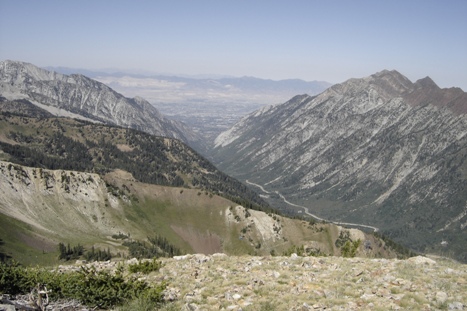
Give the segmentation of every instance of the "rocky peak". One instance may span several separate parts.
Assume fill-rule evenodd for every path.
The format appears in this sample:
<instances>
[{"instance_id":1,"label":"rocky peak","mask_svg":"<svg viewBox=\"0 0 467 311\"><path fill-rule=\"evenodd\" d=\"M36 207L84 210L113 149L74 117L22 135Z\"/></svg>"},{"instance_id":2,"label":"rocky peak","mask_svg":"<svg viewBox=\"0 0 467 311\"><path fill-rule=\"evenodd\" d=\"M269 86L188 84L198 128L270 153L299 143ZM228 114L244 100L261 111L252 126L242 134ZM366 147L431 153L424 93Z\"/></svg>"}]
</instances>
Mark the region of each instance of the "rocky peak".
<instances>
[{"instance_id":1,"label":"rocky peak","mask_svg":"<svg viewBox=\"0 0 467 311\"><path fill-rule=\"evenodd\" d=\"M17 83L21 81L26 81L30 79L39 80L50 80L59 78L63 78L64 76L55 72L51 72L37 67L29 63L22 62L9 60L0 62L0 81L4 82Z\"/></svg>"},{"instance_id":2,"label":"rocky peak","mask_svg":"<svg viewBox=\"0 0 467 311\"><path fill-rule=\"evenodd\" d=\"M390 232L408 245L438 247L442 236L450 235L454 240L466 227L465 198L465 151L467 132L467 119L461 114L467 111L467 95L461 89L441 89L428 77L414 83L396 71L385 70L363 79L351 79L332 87L315 97L295 97L288 102L265 111L253 113L216 138L215 162L225 171L236 177L262 186L267 195L277 202L282 200L273 193L283 194L285 208L302 206L302 212L308 208L326 219L370 223ZM461 250L461 244L446 246L466 261L467 257ZM411 235L424 238L416 242ZM332 209L327 202L334 202Z\"/></svg>"},{"instance_id":3,"label":"rocky peak","mask_svg":"<svg viewBox=\"0 0 467 311\"><path fill-rule=\"evenodd\" d=\"M151 134L179 139L195 147L202 145L202 139L182 123L170 120L161 115L158 110L142 98L129 99L116 92L104 84L79 74L64 75L42 69L28 63L12 61L2 61L0 65L0 95L12 100L21 99L27 99L44 109L54 113L63 110L105 123L138 129Z\"/></svg>"},{"instance_id":4,"label":"rocky peak","mask_svg":"<svg viewBox=\"0 0 467 311\"><path fill-rule=\"evenodd\" d=\"M415 86L418 87L432 89L439 89L438 85L428 76L426 78L420 79L415 82Z\"/></svg>"}]
</instances>

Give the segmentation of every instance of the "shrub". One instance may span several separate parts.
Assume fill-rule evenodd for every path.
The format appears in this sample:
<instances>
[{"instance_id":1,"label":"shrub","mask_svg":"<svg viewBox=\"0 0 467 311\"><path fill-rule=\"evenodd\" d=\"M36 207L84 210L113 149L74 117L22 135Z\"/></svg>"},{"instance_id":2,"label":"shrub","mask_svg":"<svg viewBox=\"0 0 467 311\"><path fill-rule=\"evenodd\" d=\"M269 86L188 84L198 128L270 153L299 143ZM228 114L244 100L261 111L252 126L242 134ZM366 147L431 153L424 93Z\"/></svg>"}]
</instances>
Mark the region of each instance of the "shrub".
<instances>
[{"instance_id":1,"label":"shrub","mask_svg":"<svg viewBox=\"0 0 467 311\"><path fill-rule=\"evenodd\" d=\"M136 273L140 272L146 274L148 274L155 271L159 271L162 265L162 263L154 258L152 261L148 261L140 262L136 264L129 265L129 271L132 273Z\"/></svg>"},{"instance_id":2,"label":"shrub","mask_svg":"<svg viewBox=\"0 0 467 311\"><path fill-rule=\"evenodd\" d=\"M57 299L63 298L68 299L77 299L82 303L89 306L96 306L100 308L108 308L128 302L139 298L143 298L154 303L161 303L163 297L162 293L166 286L165 282L155 287L151 287L146 283L133 278L129 278L125 279L123 275L123 269L118 269L115 274L105 271L98 271L93 268L89 268L82 267L79 272L60 273L37 268L26 268L22 267L17 264L10 264L0 263L0 292L14 295L28 293L38 284L45 284L50 291L50 299Z\"/></svg>"}]
</instances>

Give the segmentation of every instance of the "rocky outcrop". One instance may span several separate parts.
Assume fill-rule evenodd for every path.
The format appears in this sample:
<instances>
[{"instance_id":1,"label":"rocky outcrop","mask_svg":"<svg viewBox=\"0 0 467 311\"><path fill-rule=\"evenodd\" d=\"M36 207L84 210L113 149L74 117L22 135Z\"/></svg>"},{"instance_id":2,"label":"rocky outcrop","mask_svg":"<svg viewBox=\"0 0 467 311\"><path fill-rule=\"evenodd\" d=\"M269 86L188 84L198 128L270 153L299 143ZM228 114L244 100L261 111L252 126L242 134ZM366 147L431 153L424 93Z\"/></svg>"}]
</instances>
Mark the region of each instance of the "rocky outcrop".
<instances>
[{"instance_id":1,"label":"rocky outcrop","mask_svg":"<svg viewBox=\"0 0 467 311\"><path fill-rule=\"evenodd\" d=\"M290 202L307 207L311 212L327 219L372 225L380 228L394 238L421 251L453 252L459 258L467 260L464 239L467 221L467 161L467 118L464 113L467 106L467 95L460 89L441 89L428 77L413 83L397 71L383 71L362 79L352 79L332 87L317 96L300 95L281 105L266 107L246 117L229 130L217 137L214 158L219 167L235 177L263 186L271 202L276 191Z\"/></svg>"},{"instance_id":2,"label":"rocky outcrop","mask_svg":"<svg viewBox=\"0 0 467 311\"><path fill-rule=\"evenodd\" d=\"M121 209L119 198L109 191L103 179L97 174L60 170L48 170L22 166L6 162L0 161L0 213L22 222L32 227L48 233L56 237L60 236L65 237L76 236L79 232L93 235L106 234L110 235L115 232L115 224L110 214L117 212Z\"/></svg>"},{"instance_id":3,"label":"rocky outcrop","mask_svg":"<svg viewBox=\"0 0 467 311\"><path fill-rule=\"evenodd\" d=\"M179 139L196 147L202 143L201 138L182 123L167 119L162 115L147 101L139 97L127 98L101 83L81 75L65 75L48 71L27 63L12 61L1 61L0 66L0 95L10 100L26 99L44 109L60 115L65 111L90 119L104 123L137 129L151 134Z\"/></svg>"},{"instance_id":4,"label":"rocky outcrop","mask_svg":"<svg viewBox=\"0 0 467 311\"><path fill-rule=\"evenodd\" d=\"M161 259L162 267L159 271L147 275L137 274L138 278L152 284L158 284L163 280L167 285L164 294L166 309L191 310L365 310L465 310L467 298L467 271L465 265L442 259L435 260L424 257L414 257L406 260L327 257L303 257L293 254L287 257L228 256L224 254L214 254L210 256L199 254L193 254ZM78 271L81 265L112 271L138 262L135 258L124 262L78 263L73 266L59 266L58 271Z\"/></svg>"}]
</instances>

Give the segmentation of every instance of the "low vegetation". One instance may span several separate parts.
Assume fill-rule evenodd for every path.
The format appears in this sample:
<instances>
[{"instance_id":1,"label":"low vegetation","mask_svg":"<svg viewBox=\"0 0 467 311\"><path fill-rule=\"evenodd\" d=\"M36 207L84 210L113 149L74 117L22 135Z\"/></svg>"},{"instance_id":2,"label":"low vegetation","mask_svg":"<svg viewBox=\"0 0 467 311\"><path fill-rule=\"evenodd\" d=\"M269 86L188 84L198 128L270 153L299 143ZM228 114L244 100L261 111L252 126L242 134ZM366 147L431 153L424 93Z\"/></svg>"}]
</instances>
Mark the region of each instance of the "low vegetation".
<instances>
[{"instance_id":1,"label":"low vegetation","mask_svg":"<svg viewBox=\"0 0 467 311\"><path fill-rule=\"evenodd\" d=\"M82 266L79 271L75 271L62 273L58 271L52 271L42 268L26 268L14 263L0 263L0 292L12 295L21 294L27 294L39 284L45 284L51 300L63 299L75 299L86 305L105 309L130 302L137 299L144 299L152 303L162 303L162 293L166 285L162 283L151 285L131 275L127 276L124 273L123 268L119 268L112 272L102 270L98 271L93 267L90 268ZM151 266L145 270L155 268Z\"/></svg>"}]
</instances>

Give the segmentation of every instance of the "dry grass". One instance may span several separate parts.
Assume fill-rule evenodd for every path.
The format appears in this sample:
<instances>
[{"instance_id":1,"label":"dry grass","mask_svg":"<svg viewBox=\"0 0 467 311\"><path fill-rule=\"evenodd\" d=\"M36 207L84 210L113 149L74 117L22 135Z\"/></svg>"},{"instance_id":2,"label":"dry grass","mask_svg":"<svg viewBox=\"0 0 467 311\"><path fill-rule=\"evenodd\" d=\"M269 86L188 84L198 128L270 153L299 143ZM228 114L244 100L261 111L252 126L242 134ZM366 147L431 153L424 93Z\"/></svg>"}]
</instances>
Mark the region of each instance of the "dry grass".
<instances>
[{"instance_id":1,"label":"dry grass","mask_svg":"<svg viewBox=\"0 0 467 311\"><path fill-rule=\"evenodd\" d=\"M219 256L189 255L180 260L164 259L164 267L157 278L164 277L170 285L169 291L178 292L177 299L170 303L171 307L181 309L188 304L196 305L202 310L321 310L370 310L406 309L421 310L429 307L433 310L447 308L450 303L467 303L467 266L460 264L448 264L441 262L433 264L417 264L407 261L396 260L329 257L259 257L245 256L237 257ZM195 277L191 271L197 272Z\"/></svg>"}]
</instances>

